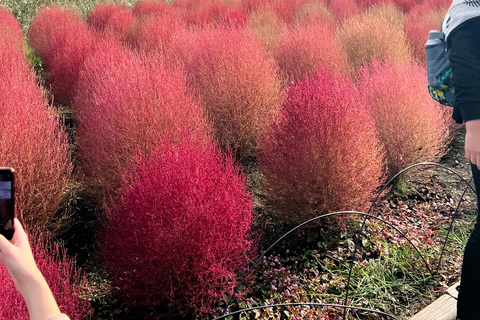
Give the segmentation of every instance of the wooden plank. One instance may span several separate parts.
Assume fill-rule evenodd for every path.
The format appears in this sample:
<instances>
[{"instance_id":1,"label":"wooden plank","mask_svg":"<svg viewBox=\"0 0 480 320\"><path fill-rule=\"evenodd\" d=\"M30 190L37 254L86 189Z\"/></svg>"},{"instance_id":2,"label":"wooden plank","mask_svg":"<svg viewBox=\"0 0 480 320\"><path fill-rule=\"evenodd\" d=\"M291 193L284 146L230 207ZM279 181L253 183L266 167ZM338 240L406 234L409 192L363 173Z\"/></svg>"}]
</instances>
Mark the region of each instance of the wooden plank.
<instances>
[{"instance_id":1,"label":"wooden plank","mask_svg":"<svg viewBox=\"0 0 480 320\"><path fill-rule=\"evenodd\" d=\"M445 291L445 293L432 303L412 317L410 320L456 320L456 308L457 300L458 292L456 289L460 282L458 282Z\"/></svg>"}]
</instances>

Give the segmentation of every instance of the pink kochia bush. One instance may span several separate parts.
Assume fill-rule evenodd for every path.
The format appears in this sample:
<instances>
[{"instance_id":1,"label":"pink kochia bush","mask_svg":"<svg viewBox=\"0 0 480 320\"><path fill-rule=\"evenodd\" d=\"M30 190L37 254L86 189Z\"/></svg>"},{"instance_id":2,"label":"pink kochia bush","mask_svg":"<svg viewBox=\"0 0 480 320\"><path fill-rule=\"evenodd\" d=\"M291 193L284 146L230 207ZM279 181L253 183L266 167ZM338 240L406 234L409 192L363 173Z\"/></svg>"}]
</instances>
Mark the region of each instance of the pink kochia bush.
<instances>
[{"instance_id":1,"label":"pink kochia bush","mask_svg":"<svg viewBox=\"0 0 480 320\"><path fill-rule=\"evenodd\" d=\"M125 5L114 3L99 3L90 11L87 17L87 24L99 33L104 35L108 35L120 40L126 31L134 22L135 18L131 10Z\"/></svg>"},{"instance_id":2,"label":"pink kochia bush","mask_svg":"<svg viewBox=\"0 0 480 320\"><path fill-rule=\"evenodd\" d=\"M282 218L289 222L297 224L324 213L346 209L350 210L359 209L370 199L382 181L383 175L383 151L377 139L371 110L365 99L355 87L354 83L343 76L319 69L316 74L291 86L287 94L277 121L268 128L260 141L259 167L264 177L263 188L267 197L281 210Z\"/></svg>"},{"instance_id":3,"label":"pink kochia bush","mask_svg":"<svg viewBox=\"0 0 480 320\"><path fill-rule=\"evenodd\" d=\"M35 16L28 30L28 41L31 47L42 57L43 57L45 49L50 46L50 42L54 33L65 26L74 23L81 23L82 19L80 15L71 11L62 9L55 5L50 7L42 7Z\"/></svg>"},{"instance_id":4,"label":"pink kochia bush","mask_svg":"<svg viewBox=\"0 0 480 320\"><path fill-rule=\"evenodd\" d=\"M280 85L277 75L277 68L274 61L256 39L252 32L242 29L231 30L206 30L194 33L178 33L169 49L169 59L180 59L185 66L186 72L199 97L205 106L207 116L213 125L215 137L219 142L222 148L234 151L238 157L243 159L255 155L257 147L257 138L263 129L271 120L276 112L280 95Z\"/></svg>"},{"instance_id":5,"label":"pink kochia bush","mask_svg":"<svg viewBox=\"0 0 480 320\"><path fill-rule=\"evenodd\" d=\"M39 36L44 40L39 42L39 47L38 49L32 44L39 54L44 64L46 71L46 84L50 85L56 101L67 105L71 104L81 66L86 58L94 49L96 42L96 37L89 29L87 24L76 14L66 11L63 16L55 9L43 8L38 14L40 17L32 22L33 31L29 35L29 40L36 42L35 35L44 32L48 35L48 39L44 36ZM59 14L62 18L60 25L50 20L55 18Z\"/></svg>"},{"instance_id":6,"label":"pink kochia bush","mask_svg":"<svg viewBox=\"0 0 480 320\"><path fill-rule=\"evenodd\" d=\"M161 58L137 55L113 41L106 41L98 45L96 52L86 60L79 77L78 86L73 106L73 112L78 124L76 139L80 167L85 177L86 187L96 198L106 192L113 192L119 184L118 178L122 172L134 166L137 149L149 155L160 136L165 135L176 142L184 133L199 141L210 139L210 132L202 109L186 91L186 80L181 74L167 69Z\"/></svg>"},{"instance_id":7,"label":"pink kochia bush","mask_svg":"<svg viewBox=\"0 0 480 320\"><path fill-rule=\"evenodd\" d=\"M244 272L253 251L253 243L249 236L252 220L252 198L246 187L246 182L232 157L223 155L218 148L202 145L187 139L179 143L159 142L157 151L147 159L140 157L138 167L131 171L119 190L119 201L107 205L106 218L98 235L101 256L110 275L113 285L119 289L121 295L129 305L143 307L153 312L149 315L154 318L161 314L192 314L212 313L214 304L232 292L237 280L237 271Z\"/></svg>"},{"instance_id":8,"label":"pink kochia bush","mask_svg":"<svg viewBox=\"0 0 480 320\"><path fill-rule=\"evenodd\" d=\"M132 10L134 16L139 17L151 16L152 15L160 16L170 11L172 7L170 3L162 1L145 0L141 0L136 2Z\"/></svg>"},{"instance_id":9,"label":"pink kochia bush","mask_svg":"<svg viewBox=\"0 0 480 320\"><path fill-rule=\"evenodd\" d=\"M17 45L22 40L13 38L11 33L0 33L0 109L0 166L12 167L17 171L16 196L17 212L19 219L34 224L47 225L53 229L61 222L50 220L61 201L69 183L72 170L72 165L68 148L68 141L67 136L62 125L63 121L45 101L41 89L37 84L34 71L28 63L23 53ZM0 23L0 30L8 28Z\"/></svg>"},{"instance_id":10,"label":"pink kochia bush","mask_svg":"<svg viewBox=\"0 0 480 320\"><path fill-rule=\"evenodd\" d=\"M406 18L404 27L405 33L412 51L412 55L419 63L425 64L425 45L427 41L429 30L440 30L443 19L446 13L446 8L434 7L425 4L423 5L419 5L410 10Z\"/></svg>"},{"instance_id":11,"label":"pink kochia bush","mask_svg":"<svg viewBox=\"0 0 480 320\"><path fill-rule=\"evenodd\" d=\"M349 74L349 67L346 54L342 51L340 42L336 40L333 24L328 21L323 21L319 19L319 22L300 25L295 28L286 30L283 34L275 54L275 58L285 79L302 79L307 75L314 73L317 67L322 66L328 69L345 75Z\"/></svg>"},{"instance_id":12,"label":"pink kochia bush","mask_svg":"<svg viewBox=\"0 0 480 320\"><path fill-rule=\"evenodd\" d=\"M20 24L12 14L4 7L0 6L0 38L8 38L12 45L18 49L19 53L23 52L23 32Z\"/></svg>"},{"instance_id":13,"label":"pink kochia bush","mask_svg":"<svg viewBox=\"0 0 480 320\"><path fill-rule=\"evenodd\" d=\"M155 13L157 14L146 15L136 19L135 23L127 30L123 40L130 47L148 53L163 53L165 47L169 42L175 31L183 26L180 16L172 10L164 14Z\"/></svg>"},{"instance_id":14,"label":"pink kochia bush","mask_svg":"<svg viewBox=\"0 0 480 320\"><path fill-rule=\"evenodd\" d=\"M437 161L445 153L450 122L448 113L450 111L433 100L428 93L426 72L425 68L413 63L403 64L392 62L382 62L376 59L369 66L362 68L358 82L366 93L371 105L379 138L386 150L388 170L388 176L392 176L408 166L423 161Z\"/></svg>"},{"instance_id":15,"label":"pink kochia bush","mask_svg":"<svg viewBox=\"0 0 480 320\"><path fill-rule=\"evenodd\" d=\"M37 266L44 276L59 306L60 311L68 315L71 320L76 320L91 319L93 310L88 300L89 295L88 288L89 283L81 270L77 268L74 261L66 255L65 251L61 245L57 244L53 244L47 235L48 233L40 228L29 230L29 239ZM3 297L0 301L0 319L7 319L26 320L30 319L26 305L22 296L16 291L15 286L6 268L0 264L0 295Z\"/></svg>"}]
</instances>

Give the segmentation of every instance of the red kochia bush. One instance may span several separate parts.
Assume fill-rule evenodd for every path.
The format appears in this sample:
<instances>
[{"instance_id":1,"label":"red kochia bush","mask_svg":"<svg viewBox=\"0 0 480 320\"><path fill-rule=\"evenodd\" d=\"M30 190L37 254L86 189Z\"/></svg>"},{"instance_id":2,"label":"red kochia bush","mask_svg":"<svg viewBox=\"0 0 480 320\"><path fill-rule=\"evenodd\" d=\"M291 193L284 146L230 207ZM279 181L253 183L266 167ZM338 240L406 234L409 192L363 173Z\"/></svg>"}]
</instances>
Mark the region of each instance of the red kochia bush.
<instances>
[{"instance_id":1,"label":"red kochia bush","mask_svg":"<svg viewBox=\"0 0 480 320\"><path fill-rule=\"evenodd\" d=\"M184 21L187 25L199 27L204 27L208 25L213 25L223 20L229 14L231 6L227 5L223 0L178 0L173 2L173 7L181 13Z\"/></svg>"},{"instance_id":2,"label":"red kochia bush","mask_svg":"<svg viewBox=\"0 0 480 320\"><path fill-rule=\"evenodd\" d=\"M189 37L185 37L186 33L178 33L170 48L170 57L185 59L186 71L205 106L207 115L213 125L215 137L223 148L233 150L240 159L255 155L257 146L257 136L270 121L276 112L280 89L275 62L272 58L268 56L253 34L247 30L241 29L232 30L207 30L195 33Z\"/></svg>"},{"instance_id":3,"label":"red kochia bush","mask_svg":"<svg viewBox=\"0 0 480 320\"><path fill-rule=\"evenodd\" d=\"M118 186L120 173L134 166L137 149L146 154L150 153L161 135L165 135L176 142L184 131L197 140L207 139L209 132L202 109L186 92L185 77L175 72L167 70L162 60L158 58L148 58L137 55L113 41L106 41L98 45L96 52L86 60L80 75L73 109L78 125L76 140L80 166L86 178L88 191L97 197L102 196L104 192L113 192Z\"/></svg>"},{"instance_id":4,"label":"red kochia bush","mask_svg":"<svg viewBox=\"0 0 480 320\"><path fill-rule=\"evenodd\" d=\"M246 27L252 30L256 36L259 42L261 42L268 52L274 52L278 46L279 40L282 34L287 27L287 25L276 13L269 5L256 11L250 14L246 24Z\"/></svg>"},{"instance_id":5,"label":"red kochia bush","mask_svg":"<svg viewBox=\"0 0 480 320\"><path fill-rule=\"evenodd\" d=\"M307 75L314 72L318 66L322 66L327 69L346 75L349 74L349 67L346 54L342 51L340 42L336 40L333 25L328 22L323 22L319 21L315 23L300 25L295 28L286 30L280 39L279 45L274 55L284 79L302 79Z\"/></svg>"},{"instance_id":6,"label":"red kochia bush","mask_svg":"<svg viewBox=\"0 0 480 320\"><path fill-rule=\"evenodd\" d=\"M74 260L68 258L64 250L61 245L51 243L47 237L47 233L39 227L30 232L29 239L37 266L44 276L59 306L60 311L68 315L71 320L76 320L91 319L93 313L93 309L88 301L89 292L87 292L88 281L80 269L76 267ZM0 293L2 297L0 304L0 319L9 319L26 320L30 319L27 307L22 296L16 291L15 286L6 268L0 264Z\"/></svg>"},{"instance_id":7,"label":"red kochia bush","mask_svg":"<svg viewBox=\"0 0 480 320\"><path fill-rule=\"evenodd\" d=\"M330 11L334 16L337 23L341 23L342 21L347 19L359 13L360 13L360 8L355 0L330 0L328 7Z\"/></svg>"},{"instance_id":8,"label":"red kochia bush","mask_svg":"<svg viewBox=\"0 0 480 320\"><path fill-rule=\"evenodd\" d=\"M57 31L62 29L66 25L81 23L82 19L80 15L71 11L62 9L54 5L51 7L42 7L33 19L28 31L28 41L30 45L43 59L45 49L50 46L49 44L53 36Z\"/></svg>"},{"instance_id":9,"label":"red kochia bush","mask_svg":"<svg viewBox=\"0 0 480 320\"><path fill-rule=\"evenodd\" d=\"M152 53L163 53L166 45L167 45L175 31L182 28L182 22L179 15L173 11L162 15L150 15L139 18L137 18L135 22L128 31L127 31L123 40L131 47L143 52Z\"/></svg>"},{"instance_id":10,"label":"red kochia bush","mask_svg":"<svg viewBox=\"0 0 480 320\"><path fill-rule=\"evenodd\" d=\"M7 9L0 5L0 37L4 38L8 37L11 41L11 45L15 46L19 51L19 52L23 52L23 33L22 28L20 24L13 15Z\"/></svg>"},{"instance_id":11,"label":"red kochia bush","mask_svg":"<svg viewBox=\"0 0 480 320\"><path fill-rule=\"evenodd\" d=\"M376 59L369 67L362 68L359 79L359 83L367 95L372 107L375 123L379 138L386 150L388 171L390 177L410 165L424 161L437 161L445 152L448 134L448 117L444 112L445 108L433 100L426 89L427 85L426 69L413 63L403 64L388 62L382 63Z\"/></svg>"},{"instance_id":12,"label":"red kochia bush","mask_svg":"<svg viewBox=\"0 0 480 320\"><path fill-rule=\"evenodd\" d=\"M140 306L152 310L151 317L156 317L161 314L196 314L212 312L213 304L231 293L237 281L236 271L245 271L253 246L249 236L252 220L252 197L246 189L246 183L232 157L226 157L216 148L203 146L193 141L185 140L178 145L160 141L157 151L148 160L141 158L136 169L132 169L128 177L119 190L120 200L107 206L107 218L98 234L101 256L115 286L119 288L120 294L131 307Z\"/></svg>"},{"instance_id":13,"label":"red kochia bush","mask_svg":"<svg viewBox=\"0 0 480 320\"><path fill-rule=\"evenodd\" d=\"M0 106L0 166L7 166L12 167L17 171L16 196L17 212L20 219L27 222L38 225L48 225L54 229L60 225L62 221L52 221L51 218L62 200L70 179L72 168L68 146L67 136L62 126L62 121L52 108L48 107L35 79L35 73L26 60L19 48L14 45L10 36L4 37L0 34Z\"/></svg>"},{"instance_id":14,"label":"red kochia bush","mask_svg":"<svg viewBox=\"0 0 480 320\"><path fill-rule=\"evenodd\" d=\"M121 40L126 30L135 22L135 18L131 10L125 5L114 3L98 3L89 13L87 17L87 24L100 34L107 34L117 39Z\"/></svg>"},{"instance_id":15,"label":"red kochia bush","mask_svg":"<svg viewBox=\"0 0 480 320\"><path fill-rule=\"evenodd\" d=\"M413 8L407 15L404 26L404 30L410 46L412 50L412 55L419 63L425 64L425 45L427 41L429 30L440 30L442 22L445 16L446 11L442 8L429 6L430 5L420 5Z\"/></svg>"},{"instance_id":16,"label":"red kochia bush","mask_svg":"<svg viewBox=\"0 0 480 320\"><path fill-rule=\"evenodd\" d=\"M72 13L66 12L61 24L55 25L48 18L51 14L51 18L60 15L57 10L49 11L46 9L45 13L40 12L41 16L38 20L33 34L29 34L29 39L33 39L35 35L44 30L51 37L41 41L40 47L45 46L39 51L47 72L46 81L51 87L56 100L64 104L71 105L73 96L78 78L78 73L85 59L94 48L96 41L94 34L88 29L88 25L76 15Z\"/></svg>"},{"instance_id":17,"label":"red kochia bush","mask_svg":"<svg viewBox=\"0 0 480 320\"><path fill-rule=\"evenodd\" d=\"M170 3L162 1L142 0L136 2L132 10L133 14L137 17L141 17L153 15L162 15L170 11L172 7Z\"/></svg>"},{"instance_id":18,"label":"red kochia bush","mask_svg":"<svg viewBox=\"0 0 480 320\"><path fill-rule=\"evenodd\" d=\"M292 85L287 94L277 121L267 129L260 142L259 168L264 176L263 188L267 197L281 210L281 215L286 221L297 224L318 215L333 211L359 209L370 199L382 180L383 174L383 152L378 141L370 108L365 99L355 87L353 82L340 75L318 69L316 74L302 82Z\"/></svg>"}]
</instances>

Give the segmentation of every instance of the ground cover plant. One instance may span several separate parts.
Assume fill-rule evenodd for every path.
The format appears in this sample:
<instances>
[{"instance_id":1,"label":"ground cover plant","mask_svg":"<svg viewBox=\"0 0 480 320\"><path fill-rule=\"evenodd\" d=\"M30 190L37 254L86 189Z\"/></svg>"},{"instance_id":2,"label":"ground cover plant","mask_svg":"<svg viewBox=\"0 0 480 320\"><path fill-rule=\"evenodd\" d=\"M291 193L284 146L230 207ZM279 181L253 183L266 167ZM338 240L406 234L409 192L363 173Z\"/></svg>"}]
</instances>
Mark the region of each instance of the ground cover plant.
<instances>
[{"instance_id":1,"label":"ground cover plant","mask_svg":"<svg viewBox=\"0 0 480 320\"><path fill-rule=\"evenodd\" d=\"M372 197L390 176L416 161L439 161L468 177L468 165L460 153L464 131L456 132L447 120L448 110L439 108L426 94L421 52L423 28L415 18L422 9L431 23L442 17L450 3L445 0L408 1L360 0L226 0L124 1L105 3L95 0L1 1L8 9L0 11L1 70L0 95L6 113L0 113L0 157L10 155L5 164L18 167L33 189L20 189L18 202L23 217L49 217L32 223L44 225L66 243L66 270L76 262L87 272L87 283L81 275L55 291L67 293L79 308L68 312L74 318L91 315L93 319L212 319L227 311L276 303L330 303L374 309L406 320L458 279L459 264L475 211L471 190L462 200L459 211L454 211L466 184L451 172L430 167L407 171L370 208ZM239 318L280 319L380 319L385 317L371 311L315 306L287 306L242 312ZM364 217L347 212L310 223L289 234L259 261L231 301L232 290L262 251L296 224L330 211L368 209L371 216L366 220L355 251L358 232ZM48 271L64 260L63 251L47 250L44 272L65 280L62 271ZM445 237L449 239L438 274L436 269ZM48 248L55 248L56 238L38 240ZM6 283L5 302L17 299ZM56 176L42 166L52 160L50 167ZM449 223L455 218L453 232L448 233ZM419 252L395 228L404 233ZM386 127L396 129L385 134Z\"/></svg>"}]
</instances>

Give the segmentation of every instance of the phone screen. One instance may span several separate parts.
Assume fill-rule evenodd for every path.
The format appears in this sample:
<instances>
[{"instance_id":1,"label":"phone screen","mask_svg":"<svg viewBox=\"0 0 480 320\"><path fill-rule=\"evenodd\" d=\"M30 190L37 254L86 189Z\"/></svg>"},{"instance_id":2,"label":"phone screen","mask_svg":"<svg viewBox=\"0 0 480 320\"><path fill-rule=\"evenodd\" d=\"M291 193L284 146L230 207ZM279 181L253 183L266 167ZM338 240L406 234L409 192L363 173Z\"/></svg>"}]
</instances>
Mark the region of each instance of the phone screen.
<instances>
[{"instance_id":1,"label":"phone screen","mask_svg":"<svg viewBox=\"0 0 480 320\"><path fill-rule=\"evenodd\" d=\"M15 207L14 202L14 178L13 169L0 169L0 234L3 234L7 239L11 239L13 235L14 230L13 229Z\"/></svg>"}]
</instances>

